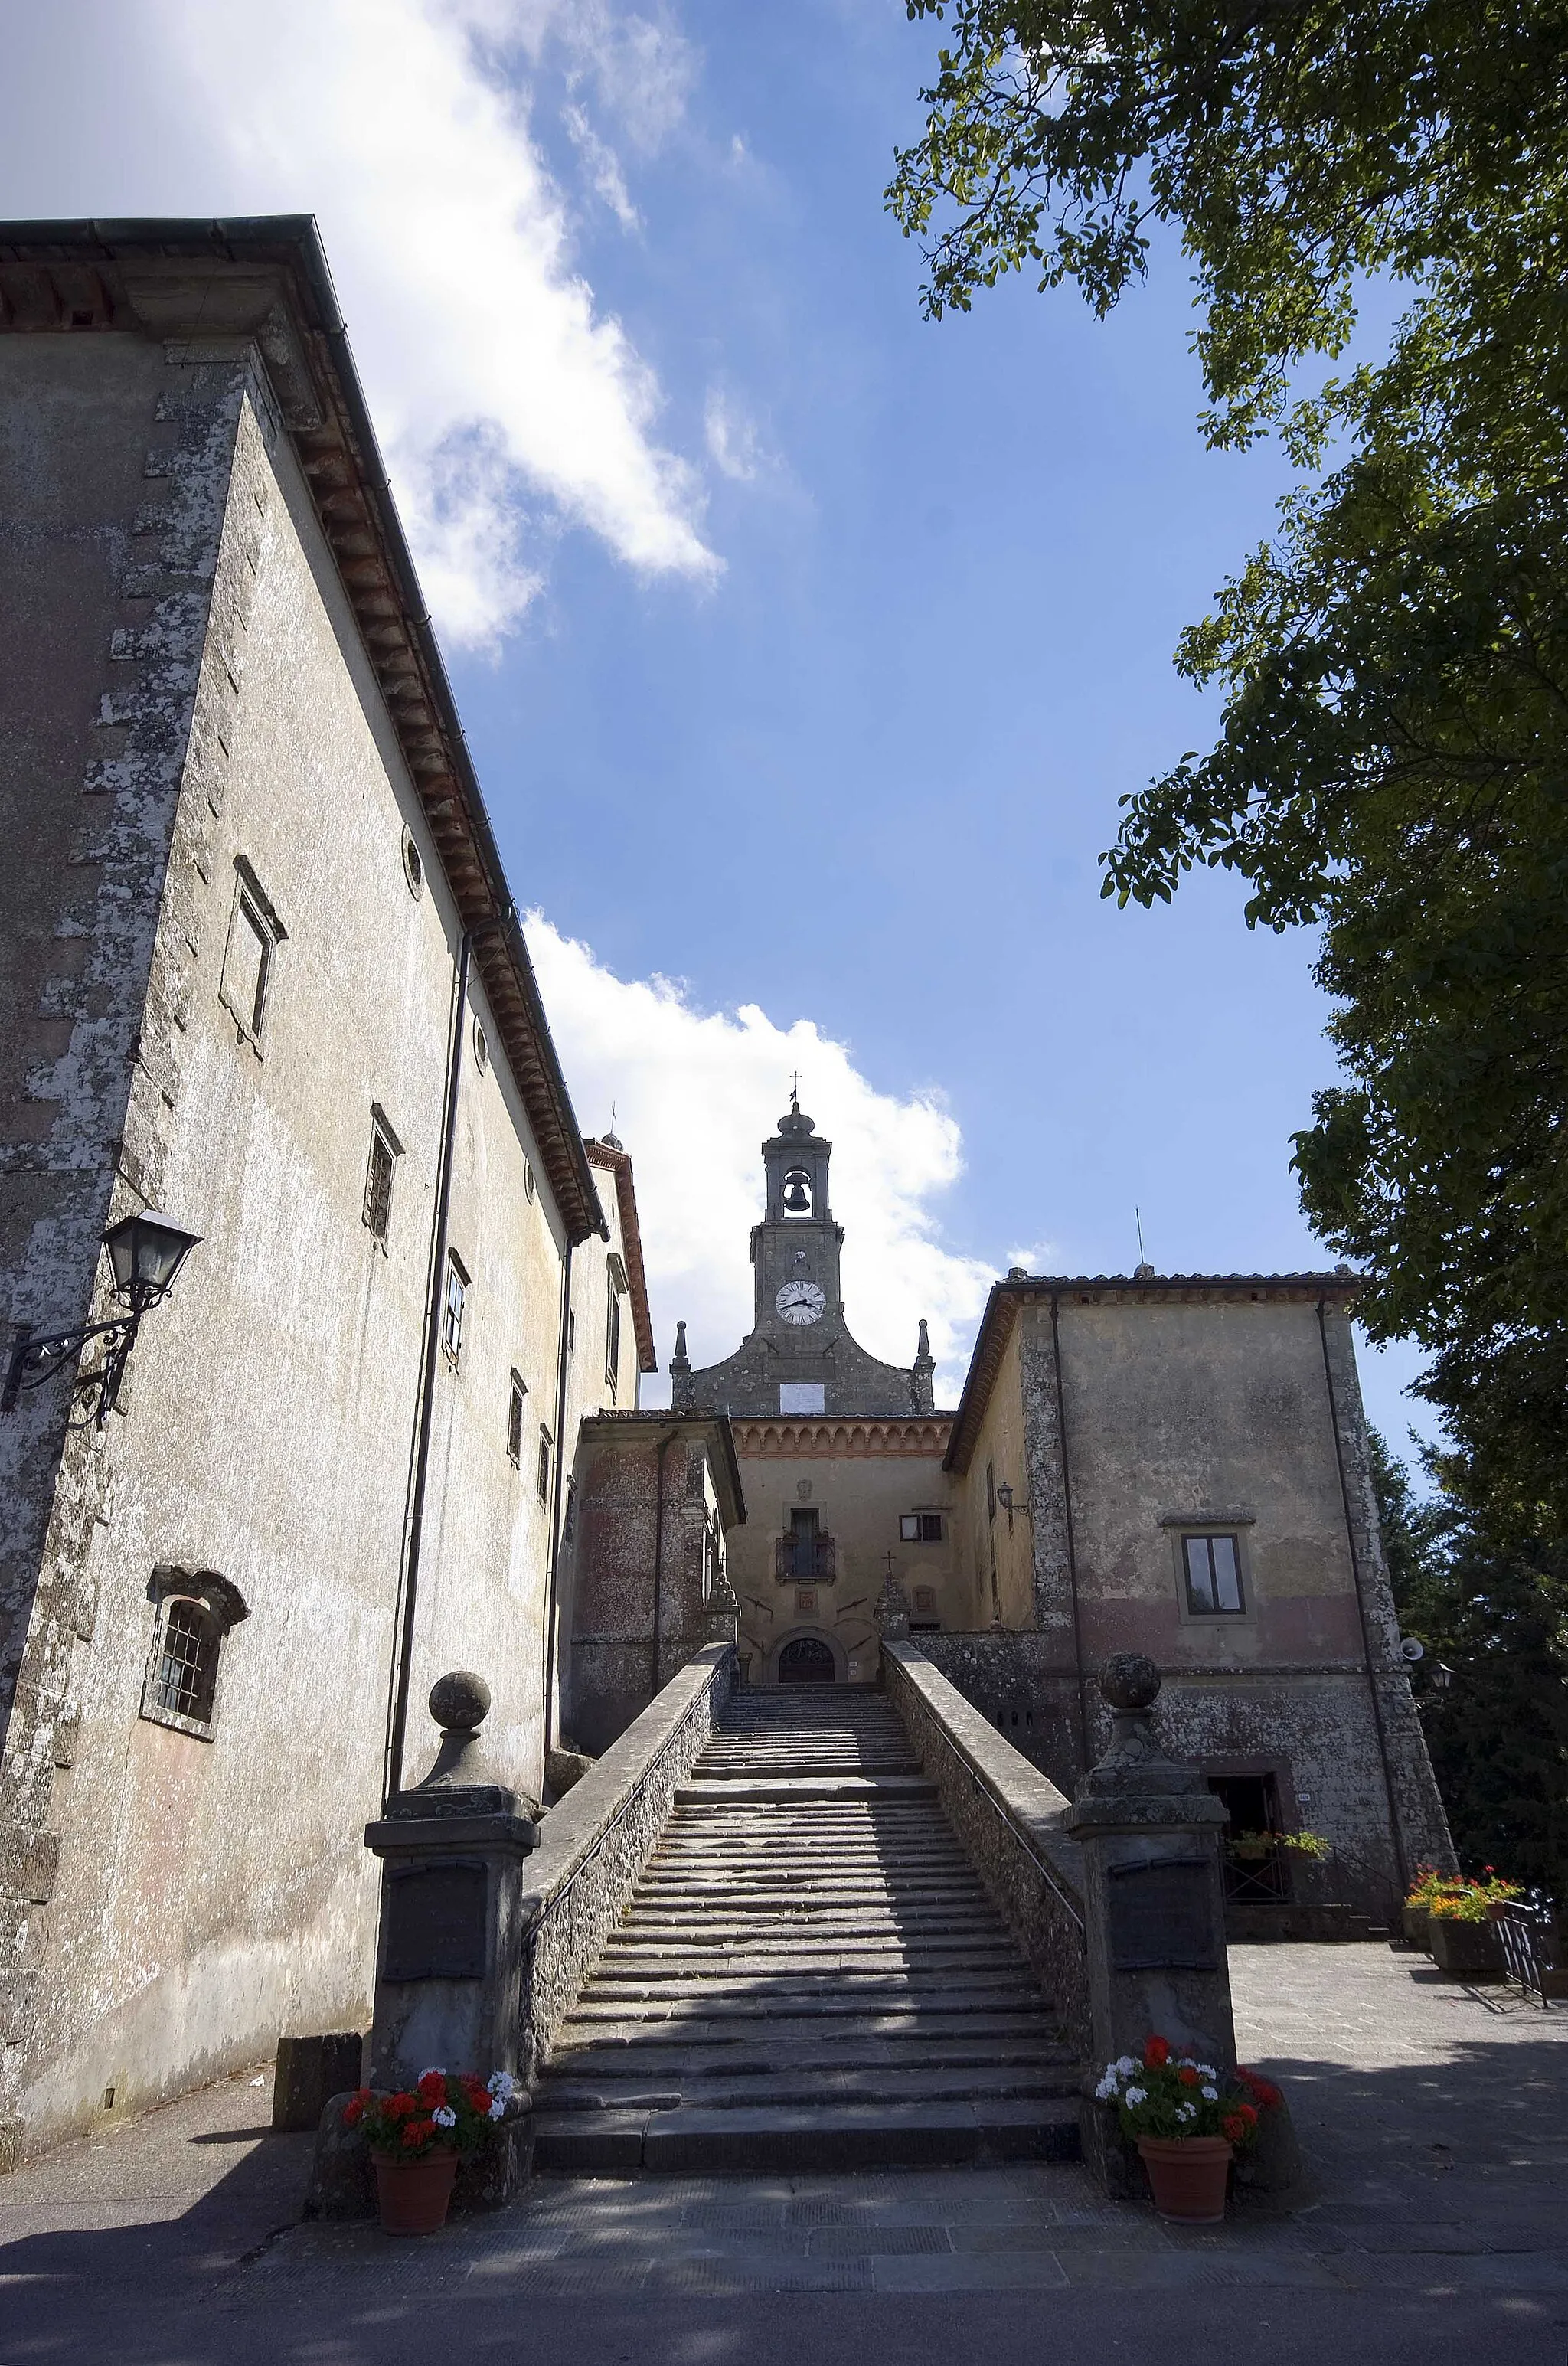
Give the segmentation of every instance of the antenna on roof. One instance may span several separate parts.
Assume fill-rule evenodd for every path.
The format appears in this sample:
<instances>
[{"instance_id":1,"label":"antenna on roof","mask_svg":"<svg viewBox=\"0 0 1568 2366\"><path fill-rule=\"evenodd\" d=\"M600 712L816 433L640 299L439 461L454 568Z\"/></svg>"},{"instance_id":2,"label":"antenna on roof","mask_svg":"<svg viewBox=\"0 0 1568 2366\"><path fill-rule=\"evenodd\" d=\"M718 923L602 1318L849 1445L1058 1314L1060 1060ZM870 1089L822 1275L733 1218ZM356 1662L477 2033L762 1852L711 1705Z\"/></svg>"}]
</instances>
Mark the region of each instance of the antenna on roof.
<instances>
[{"instance_id":1,"label":"antenna on roof","mask_svg":"<svg viewBox=\"0 0 1568 2366\"><path fill-rule=\"evenodd\" d=\"M1136 1204L1134 1211L1140 1265L1146 1261L1141 1222L1141 1210Z\"/></svg>"}]
</instances>

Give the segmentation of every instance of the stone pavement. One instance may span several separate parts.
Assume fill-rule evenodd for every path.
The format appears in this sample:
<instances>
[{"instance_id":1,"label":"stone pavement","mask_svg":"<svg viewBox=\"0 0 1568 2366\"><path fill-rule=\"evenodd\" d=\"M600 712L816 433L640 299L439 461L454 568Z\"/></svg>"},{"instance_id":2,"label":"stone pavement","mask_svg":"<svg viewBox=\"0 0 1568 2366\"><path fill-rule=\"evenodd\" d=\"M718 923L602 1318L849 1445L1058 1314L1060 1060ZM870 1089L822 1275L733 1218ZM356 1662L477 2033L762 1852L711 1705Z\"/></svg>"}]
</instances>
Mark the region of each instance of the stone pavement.
<instances>
[{"instance_id":1,"label":"stone pavement","mask_svg":"<svg viewBox=\"0 0 1568 2366\"><path fill-rule=\"evenodd\" d=\"M1166 2228L1145 2206L1104 2203L1077 2169L1034 2165L775 2179L538 2180L516 2206L418 2243L393 2243L368 2225L293 2225L309 2139L264 2137L266 2088L232 2081L0 2180L0 2359L194 2361L412 2360L442 2349L620 2366L665 2357L687 2366L799 2366L804 2353L852 2366L924 2366L983 2346L992 2360L1038 2360L1043 2344L1107 2365L1144 2348L1177 2362L1266 2342L1273 2358L1294 2360L1457 2360L1483 2342L1513 2362L1568 2357L1568 2011L1526 2007L1511 1990L1463 1988L1381 1946L1236 1948L1233 1966L1243 2052L1289 2084L1312 2181L1275 2205L1245 2204L1221 2230Z\"/></svg>"}]
</instances>

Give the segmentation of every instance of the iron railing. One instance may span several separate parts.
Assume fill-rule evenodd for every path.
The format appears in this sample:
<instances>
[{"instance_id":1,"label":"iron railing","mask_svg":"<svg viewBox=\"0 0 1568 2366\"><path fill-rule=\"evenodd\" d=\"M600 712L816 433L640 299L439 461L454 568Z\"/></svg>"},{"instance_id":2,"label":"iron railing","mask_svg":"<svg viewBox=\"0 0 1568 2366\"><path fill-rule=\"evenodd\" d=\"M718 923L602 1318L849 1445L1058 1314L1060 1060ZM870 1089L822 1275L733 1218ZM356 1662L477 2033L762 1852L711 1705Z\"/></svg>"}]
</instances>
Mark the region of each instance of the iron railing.
<instances>
[{"instance_id":1,"label":"iron railing","mask_svg":"<svg viewBox=\"0 0 1568 2366\"><path fill-rule=\"evenodd\" d=\"M775 1539L775 1576L780 1582L792 1583L830 1582L837 1578L836 1541L831 1536L818 1535L811 1538L786 1536Z\"/></svg>"},{"instance_id":2,"label":"iron railing","mask_svg":"<svg viewBox=\"0 0 1568 2366\"><path fill-rule=\"evenodd\" d=\"M1546 1975L1557 1968L1555 1911L1552 1901L1538 1890L1524 1898L1507 1901L1492 1910L1492 1918L1498 1929L1508 1977L1517 1981L1527 1997L1533 1995L1544 2009L1550 2009Z\"/></svg>"}]
</instances>

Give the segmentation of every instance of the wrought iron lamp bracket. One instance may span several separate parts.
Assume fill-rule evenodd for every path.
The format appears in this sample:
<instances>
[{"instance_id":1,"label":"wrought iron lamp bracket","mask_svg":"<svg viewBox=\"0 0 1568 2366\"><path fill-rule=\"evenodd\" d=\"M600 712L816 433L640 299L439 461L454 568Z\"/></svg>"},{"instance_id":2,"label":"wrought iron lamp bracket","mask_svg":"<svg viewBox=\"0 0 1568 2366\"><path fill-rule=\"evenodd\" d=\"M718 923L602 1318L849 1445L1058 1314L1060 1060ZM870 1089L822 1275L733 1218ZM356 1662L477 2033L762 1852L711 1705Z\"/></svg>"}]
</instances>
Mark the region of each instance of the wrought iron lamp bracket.
<instances>
[{"instance_id":1,"label":"wrought iron lamp bracket","mask_svg":"<svg viewBox=\"0 0 1568 2366\"><path fill-rule=\"evenodd\" d=\"M36 1335L23 1326L14 1342L0 1405L0 1411L12 1411L22 1390L39 1387L56 1376L95 1338L104 1340L103 1359L90 1370L78 1375L72 1394L85 1401L86 1412L70 1421L70 1427L104 1426L115 1405L126 1366L138 1332L143 1309L137 1305L129 1313L107 1322L76 1326L58 1334Z\"/></svg>"}]
</instances>

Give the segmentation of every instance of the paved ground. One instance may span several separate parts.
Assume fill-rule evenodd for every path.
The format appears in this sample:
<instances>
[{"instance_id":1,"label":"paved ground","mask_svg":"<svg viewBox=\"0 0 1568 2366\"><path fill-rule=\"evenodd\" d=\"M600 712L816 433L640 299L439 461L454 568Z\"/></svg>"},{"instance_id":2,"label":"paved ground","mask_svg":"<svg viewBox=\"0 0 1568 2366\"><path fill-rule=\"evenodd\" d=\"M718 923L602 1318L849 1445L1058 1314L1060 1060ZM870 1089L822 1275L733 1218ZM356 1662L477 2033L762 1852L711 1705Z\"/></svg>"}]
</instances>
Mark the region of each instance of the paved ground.
<instances>
[{"instance_id":1,"label":"paved ground","mask_svg":"<svg viewBox=\"0 0 1568 2366\"><path fill-rule=\"evenodd\" d=\"M141 2366L234 2366L509 2356L582 2366L926 2366L982 2351L991 2360L1226 2360L1261 2345L1290 2366L1357 2361L1472 2361L1478 2342L1511 2362L1568 2357L1568 2008L1543 2014L1506 1992L1450 1984L1419 1960L1358 1946L1237 1948L1233 1963L1244 2054L1286 2080L1313 2173L1286 2206L1247 2206L1222 2230L1179 2234L1139 2206L1104 2203L1076 2169L1025 2168L783 2180L539 2180L517 2207L416 2244L390 2242L373 2228L294 2225L310 2139L265 2135L266 2082L232 2081L0 2180L0 2360L46 2361L112 2357Z\"/></svg>"}]
</instances>

